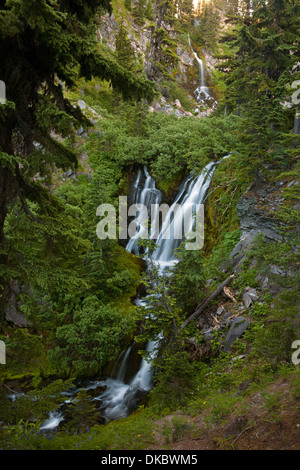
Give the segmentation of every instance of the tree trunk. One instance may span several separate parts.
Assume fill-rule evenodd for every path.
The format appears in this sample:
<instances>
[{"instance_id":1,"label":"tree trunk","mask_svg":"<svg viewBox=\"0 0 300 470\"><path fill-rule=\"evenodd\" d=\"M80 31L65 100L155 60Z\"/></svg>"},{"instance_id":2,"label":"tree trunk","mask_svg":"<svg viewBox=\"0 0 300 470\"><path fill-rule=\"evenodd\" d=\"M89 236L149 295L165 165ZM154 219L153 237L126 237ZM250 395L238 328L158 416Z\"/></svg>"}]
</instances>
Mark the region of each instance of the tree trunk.
<instances>
[{"instance_id":1,"label":"tree trunk","mask_svg":"<svg viewBox=\"0 0 300 470\"><path fill-rule=\"evenodd\" d=\"M228 285L231 281L233 279L234 275L230 275L224 282L220 284L216 290L205 300L199 305L193 314L189 316L181 326L181 328L185 328L190 322L198 317L203 311L206 308L210 301L214 300L222 291L224 287Z\"/></svg>"},{"instance_id":2,"label":"tree trunk","mask_svg":"<svg viewBox=\"0 0 300 470\"><path fill-rule=\"evenodd\" d=\"M9 168L3 167L0 166L0 251L0 264L2 268L1 270L5 269L7 262L7 256L5 247L6 243L4 231L4 226L5 220L11 204L13 200L14 200L18 190L17 182L15 177ZM5 305L7 301L5 293L7 289L8 280L3 273L0 277L0 319L4 318Z\"/></svg>"}]
</instances>

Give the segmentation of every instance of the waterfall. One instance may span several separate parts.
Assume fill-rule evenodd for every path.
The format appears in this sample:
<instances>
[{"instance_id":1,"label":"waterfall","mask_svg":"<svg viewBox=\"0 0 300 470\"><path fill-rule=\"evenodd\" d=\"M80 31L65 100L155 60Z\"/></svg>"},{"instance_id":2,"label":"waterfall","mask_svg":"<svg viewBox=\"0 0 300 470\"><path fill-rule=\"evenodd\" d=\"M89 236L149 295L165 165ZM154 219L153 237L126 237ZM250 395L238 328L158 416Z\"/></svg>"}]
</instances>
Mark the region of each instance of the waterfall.
<instances>
[{"instance_id":1,"label":"waterfall","mask_svg":"<svg viewBox=\"0 0 300 470\"><path fill-rule=\"evenodd\" d=\"M152 375L151 363L142 358L139 369L129 383L125 383L126 374L132 351L132 344L127 350L122 352L117 361L120 367L115 366L111 376L103 380L92 381L87 386L65 393L69 398L63 403L68 403L81 389L90 390L100 388L99 395L92 399L100 403L100 414L108 421L128 416L136 407L139 399L151 390L152 384ZM174 236L182 227L187 210L197 204L202 204L210 184L213 174L218 162L210 162L196 178L192 172L184 181L167 213L161 225L158 224L159 216L159 211L155 211L152 221L160 227L156 241L157 247L152 255L152 260L160 266L162 275L168 275L167 268L175 264L177 260L174 251L182 241ZM132 196L132 202L138 204L144 204L149 210L153 204L160 205L162 197L161 192L156 188L155 181L149 173L146 167L138 171L133 187ZM147 227L144 218L144 214L140 213L136 219L138 235L128 241L126 249L136 254L140 254L138 239L145 231ZM63 418L62 412L58 411L51 414L46 422L42 425L41 430L50 430L55 428ZM159 340L155 342L149 341L145 349L153 360ZM194 222L193 213L189 210L188 231L192 230ZM171 220L170 228L171 239L164 238L167 221ZM135 301L136 305L142 305L147 308L147 296L143 299L139 298ZM157 232L151 227L150 238ZM143 256L147 262L147 252ZM174 211L177 204L178 211ZM170 215L174 216L172 220Z\"/></svg>"},{"instance_id":2,"label":"waterfall","mask_svg":"<svg viewBox=\"0 0 300 470\"><path fill-rule=\"evenodd\" d=\"M204 169L199 176L193 179L191 175L187 178L181 190L178 194L166 217L161 229L157 242L158 247L153 254L153 259L163 268L170 267L176 263L176 256L174 251L179 245L182 240L175 235L183 232L182 228L185 221L186 211L197 204L202 204L207 190L210 184L216 164L215 162L210 162ZM193 212L189 216L189 223L186 232L188 233L192 231L194 218L193 217ZM166 231L169 230L168 226L172 214L175 214L170 225L170 232L173 237L171 240L166 237ZM176 204L178 209L175 211Z\"/></svg>"},{"instance_id":3,"label":"waterfall","mask_svg":"<svg viewBox=\"0 0 300 470\"><path fill-rule=\"evenodd\" d=\"M203 202L217 164L211 161L195 179L192 173L184 181L160 228L156 243L158 247L152 255L153 260L161 267L161 273L167 274L167 268L173 265L177 262L174 251L179 245L181 240L174 237L168 239L164 238L166 227L171 218L171 214L175 214L170 226L172 232L178 232L183 223L186 209ZM152 376L151 364L143 358L139 370L129 384L121 383L125 376L124 364L128 359L128 350L122 362L117 379L108 379L105 383L107 389L100 397L103 402L105 416L109 419L114 419L126 416L135 405L137 396L141 396L151 390ZM140 169L133 187L133 202L144 204L149 210L152 204L160 204L162 196L160 191L156 189L154 180L145 166L142 173ZM139 254L138 236L129 240L126 250ZM144 234L145 222L138 214L136 226L140 229L137 235ZM147 352L151 355L159 343L149 341L146 347ZM147 297L143 299L137 299L136 304L147 306ZM152 222L156 223L160 213L156 210ZM192 212L189 223L189 231L193 226ZM143 178L145 182L142 187L138 187ZM155 231L151 226L150 239ZM174 212L176 204L180 209ZM147 260L147 253L144 258Z\"/></svg>"},{"instance_id":4,"label":"waterfall","mask_svg":"<svg viewBox=\"0 0 300 470\"><path fill-rule=\"evenodd\" d=\"M161 199L162 195L160 191L156 188L154 179L150 175L146 167L143 168L145 181L143 189L140 186L140 182L143 176L141 170L139 169L136 180L133 187L134 188L132 198L132 202L137 205L137 210L139 207L139 205L143 205L147 207L148 214L151 208L151 205L160 204ZM144 213L140 210L136 222L137 225L136 230L137 233L136 236L130 239L126 247L127 251L128 251L137 255L140 254L138 239L144 235L148 231L147 222L144 218Z\"/></svg>"},{"instance_id":5,"label":"waterfall","mask_svg":"<svg viewBox=\"0 0 300 470\"><path fill-rule=\"evenodd\" d=\"M199 58L198 54L196 52L193 48L191 44L190 36L188 35L189 44L198 65L200 84L200 86L199 86L195 89L194 94L198 103L201 104L209 104L212 109L213 109L217 106L217 102L213 97L211 93L211 91L206 85L205 74L205 70L203 60Z\"/></svg>"},{"instance_id":6,"label":"waterfall","mask_svg":"<svg viewBox=\"0 0 300 470\"><path fill-rule=\"evenodd\" d=\"M120 381L124 381L126 373L129 356L132 349L132 345L128 347L124 355L124 349L119 357L119 358L123 356L123 358L121 363L119 366L119 359L116 364L110 377L114 377L116 373L116 379Z\"/></svg>"},{"instance_id":7,"label":"waterfall","mask_svg":"<svg viewBox=\"0 0 300 470\"><path fill-rule=\"evenodd\" d=\"M204 67L203 60L199 58L197 54L193 51L195 57L198 64L200 75L200 85L201 87L205 87L205 78Z\"/></svg>"},{"instance_id":8,"label":"waterfall","mask_svg":"<svg viewBox=\"0 0 300 470\"><path fill-rule=\"evenodd\" d=\"M46 431L51 430L57 428L60 423L60 422L64 420L63 415L62 413L58 412L50 412L48 420L47 420L41 425L40 430L41 431Z\"/></svg>"}]
</instances>

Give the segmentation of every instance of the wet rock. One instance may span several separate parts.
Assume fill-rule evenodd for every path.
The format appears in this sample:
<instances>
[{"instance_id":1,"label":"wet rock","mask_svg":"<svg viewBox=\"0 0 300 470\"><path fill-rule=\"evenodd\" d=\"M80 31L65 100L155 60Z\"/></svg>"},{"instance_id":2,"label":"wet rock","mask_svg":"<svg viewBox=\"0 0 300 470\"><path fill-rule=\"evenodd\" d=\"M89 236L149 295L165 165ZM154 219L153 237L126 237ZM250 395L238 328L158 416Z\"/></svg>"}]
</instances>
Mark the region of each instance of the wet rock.
<instances>
[{"instance_id":1,"label":"wet rock","mask_svg":"<svg viewBox=\"0 0 300 470\"><path fill-rule=\"evenodd\" d=\"M89 395L93 397L99 397L103 392L107 390L107 386L106 385L102 386L99 386L99 385L94 388L89 390Z\"/></svg>"},{"instance_id":2,"label":"wet rock","mask_svg":"<svg viewBox=\"0 0 300 470\"><path fill-rule=\"evenodd\" d=\"M256 302L259 298L256 289L251 288L248 286L244 291L242 295L242 298L244 303L247 308L249 308L252 303Z\"/></svg>"},{"instance_id":3,"label":"wet rock","mask_svg":"<svg viewBox=\"0 0 300 470\"><path fill-rule=\"evenodd\" d=\"M8 322L12 322L15 325L19 327L28 327L29 323L26 318L24 314L20 310L21 305L18 299L19 295L25 290L20 288L18 281L14 281L10 281L7 288L5 295L9 299L5 307L5 317Z\"/></svg>"},{"instance_id":4,"label":"wet rock","mask_svg":"<svg viewBox=\"0 0 300 470\"><path fill-rule=\"evenodd\" d=\"M232 345L235 341L237 339L241 336L249 325L249 321L245 318L241 316L234 319L224 341L224 350L226 351L230 351Z\"/></svg>"},{"instance_id":5,"label":"wet rock","mask_svg":"<svg viewBox=\"0 0 300 470\"><path fill-rule=\"evenodd\" d=\"M136 409L138 404L149 392L149 391L139 388L133 389L135 388L130 387L126 392L124 396L124 403L125 403L128 410L128 414L132 413Z\"/></svg>"},{"instance_id":6,"label":"wet rock","mask_svg":"<svg viewBox=\"0 0 300 470\"><path fill-rule=\"evenodd\" d=\"M77 103L80 109L83 110L87 108L87 104L84 102L86 101L80 100L79 99Z\"/></svg>"},{"instance_id":7,"label":"wet rock","mask_svg":"<svg viewBox=\"0 0 300 470\"><path fill-rule=\"evenodd\" d=\"M70 168L64 175L65 178L70 178L73 174L73 172Z\"/></svg>"},{"instance_id":8,"label":"wet rock","mask_svg":"<svg viewBox=\"0 0 300 470\"><path fill-rule=\"evenodd\" d=\"M220 308L219 306L216 312L217 315L221 315L221 314L225 313L225 311L224 307L221 306Z\"/></svg>"}]
</instances>

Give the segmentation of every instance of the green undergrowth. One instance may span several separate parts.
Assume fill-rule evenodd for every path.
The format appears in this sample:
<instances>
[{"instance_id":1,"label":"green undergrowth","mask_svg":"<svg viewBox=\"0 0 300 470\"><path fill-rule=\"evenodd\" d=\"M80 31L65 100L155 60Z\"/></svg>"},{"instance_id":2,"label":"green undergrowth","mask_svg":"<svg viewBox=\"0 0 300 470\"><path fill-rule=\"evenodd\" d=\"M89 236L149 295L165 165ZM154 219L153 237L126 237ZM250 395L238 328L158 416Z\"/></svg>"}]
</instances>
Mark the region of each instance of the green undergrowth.
<instances>
[{"instance_id":1,"label":"green undergrowth","mask_svg":"<svg viewBox=\"0 0 300 470\"><path fill-rule=\"evenodd\" d=\"M183 416L174 416L170 424L165 424L162 430L158 430L158 420L176 412L171 402L168 407L160 408L150 403L146 408L142 406L129 417L117 420L105 425L95 425L89 418L86 406L78 409L73 425L69 424L60 426L59 430L49 433L43 433L39 431L41 421L27 421L21 418L18 423L0 430L0 446L5 449L34 450L143 450L154 444L157 433L162 434L166 441L165 448L171 443L188 433L193 432L193 426L189 424L193 418L203 414L204 418L204 426L210 428L226 422L229 415L239 417L247 415L251 410L251 403L250 398L253 394L262 393L262 405L266 411L270 413L269 417L277 421L281 419L280 396L270 392L266 392L267 388L279 380L289 382L291 394L295 397L299 396L299 374L294 366L290 364L283 364L275 370L263 359L255 359L241 355L237 345L230 354L222 353L218 358L207 363L198 363L195 367L195 386L191 394L183 400L180 412ZM54 405L55 401L39 402L43 407L44 411ZM27 412L23 415L29 417L28 412L30 408L26 408ZM20 403L19 411L24 412ZM37 407L36 412L41 410Z\"/></svg>"},{"instance_id":2,"label":"green undergrowth","mask_svg":"<svg viewBox=\"0 0 300 470\"><path fill-rule=\"evenodd\" d=\"M32 424L21 421L16 425L10 428L4 437L0 429L0 446L5 446L5 449L28 450L135 450L142 450L146 447L154 443L156 428L155 422L151 418L148 413L143 413L142 410L125 419L121 419L106 425L98 425L90 427L86 427L83 432L78 432L78 429L67 430L63 428L57 432L50 434L44 434L39 431L40 423Z\"/></svg>"}]
</instances>

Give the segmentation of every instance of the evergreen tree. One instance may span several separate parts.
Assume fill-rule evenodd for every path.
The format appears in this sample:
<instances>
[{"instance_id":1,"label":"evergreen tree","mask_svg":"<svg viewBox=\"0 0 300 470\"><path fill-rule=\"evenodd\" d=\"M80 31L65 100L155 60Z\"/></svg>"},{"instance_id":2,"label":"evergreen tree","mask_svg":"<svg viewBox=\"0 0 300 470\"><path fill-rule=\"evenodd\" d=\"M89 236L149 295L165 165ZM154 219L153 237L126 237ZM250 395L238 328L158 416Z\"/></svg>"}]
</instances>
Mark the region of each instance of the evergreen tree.
<instances>
[{"instance_id":1,"label":"evergreen tree","mask_svg":"<svg viewBox=\"0 0 300 470\"><path fill-rule=\"evenodd\" d=\"M138 99L142 97L151 99L153 95L153 85L144 78L138 78L114 61L100 54L96 38L96 14L111 10L109 0L57 0L49 2L45 0L0 0L0 79L6 83L7 103L0 106L0 238L1 248L0 261L3 266L7 265L9 248L5 236L4 226L7 215L13 205L20 200L21 207L30 218L35 219L27 201L33 201L46 208L53 203L53 197L42 185L37 182L36 175L46 175L56 167L64 169L77 166L76 153L53 138L51 134L53 130L66 136L80 123L87 125L87 121L78 108L74 108L64 96L62 85L73 86L78 76L90 79L95 76L108 80L127 97ZM0 275L0 292L2 292L7 281L2 268ZM5 303L4 295L0 302ZM37 220L42 224L42 217Z\"/></svg>"},{"instance_id":2,"label":"evergreen tree","mask_svg":"<svg viewBox=\"0 0 300 470\"><path fill-rule=\"evenodd\" d=\"M193 0L177 0L176 2L176 6L178 18L180 21L184 21L186 23L190 23L194 13L194 9Z\"/></svg>"},{"instance_id":3,"label":"evergreen tree","mask_svg":"<svg viewBox=\"0 0 300 470\"><path fill-rule=\"evenodd\" d=\"M121 22L118 33L116 37L116 55L118 63L128 70L132 69L135 62L135 55L130 41L127 36L127 32L123 22Z\"/></svg>"},{"instance_id":4,"label":"evergreen tree","mask_svg":"<svg viewBox=\"0 0 300 470\"><path fill-rule=\"evenodd\" d=\"M157 78L165 77L170 78L170 73L179 60L176 51L178 44L177 40L171 36L168 32L170 28L176 29L176 6L173 0L157 0L155 4L155 12L156 26L153 30L151 39L152 63L152 67L153 75ZM167 23L168 28L165 27Z\"/></svg>"},{"instance_id":5,"label":"evergreen tree","mask_svg":"<svg viewBox=\"0 0 300 470\"><path fill-rule=\"evenodd\" d=\"M131 0L125 0L124 4L126 9L129 11L131 11L132 7L131 4Z\"/></svg>"},{"instance_id":6,"label":"evergreen tree","mask_svg":"<svg viewBox=\"0 0 300 470\"><path fill-rule=\"evenodd\" d=\"M153 21L154 17L154 11L153 7L152 0L148 0L145 11L145 16L149 21Z\"/></svg>"},{"instance_id":7,"label":"evergreen tree","mask_svg":"<svg viewBox=\"0 0 300 470\"><path fill-rule=\"evenodd\" d=\"M176 6L174 0L156 0L156 7L155 7L157 15L157 26L160 27L162 22L168 23L170 25L174 25L176 21Z\"/></svg>"},{"instance_id":8,"label":"evergreen tree","mask_svg":"<svg viewBox=\"0 0 300 470\"><path fill-rule=\"evenodd\" d=\"M146 0L137 0L137 1L134 8L133 9L133 14L136 24L139 24L137 25L142 26L145 22L146 9L147 7Z\"/></svg>"},{"instance_id":9,"label":"evergreen tree","mask_svg":"<svg viewBox=\"0 0 300 470\"><path fill-rule=\"evenodd\" d=\"M215 47L218 37L218 33L220 26L220 19L218 11L214 7L212 3L206 3L199 17L200 21L197 31L195 39L198 44L207 48L212 49Z\"/></svg>"},{"instance_id":10,"label":"evergreen tree","mask_svg":"<svg viewBox=\"0 0 300 470\"><path fill-rule=\"evenodd\" d=\"M229 104L234 107L236 113L242 115L244 122L244 131L243 140L245 144L245 152L251 160L251 169L255 168L255 160L258 166L262 161L271 160L280 164L287 165L294 153L293 148L293 129L295 110L292 106L284 106L284 101L291 101L292 92L290 88L291 83L297 78L297 65L299 61L299 20L300 4L289 0L271 0L257 3L253 17L246 17L235 42L238 47L235 61L229 74L227 95Z\"/></svg>"}]
</instances>

